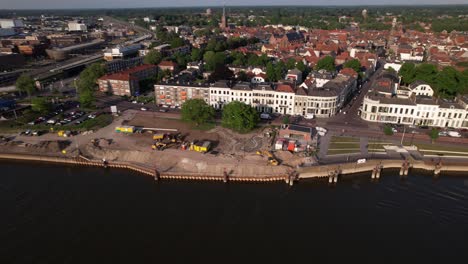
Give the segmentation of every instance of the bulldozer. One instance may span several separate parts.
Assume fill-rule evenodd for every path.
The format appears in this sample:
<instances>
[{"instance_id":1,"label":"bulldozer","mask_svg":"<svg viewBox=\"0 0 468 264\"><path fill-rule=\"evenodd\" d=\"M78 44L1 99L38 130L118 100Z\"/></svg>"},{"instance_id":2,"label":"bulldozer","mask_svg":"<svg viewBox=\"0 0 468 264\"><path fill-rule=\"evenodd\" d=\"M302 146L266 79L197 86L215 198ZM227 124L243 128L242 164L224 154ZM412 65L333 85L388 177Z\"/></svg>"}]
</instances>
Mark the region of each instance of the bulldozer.
<instances>
[{"instance_id":1,"label":"bulldozer","mask_svg":"<svg viewBox=\"0 0 468 264\"><path fill-rule=\"evenodd\" d=\"M258 155L267 157L268 161L268 164L274 166L278 166L279 164L278 160L275 159L273 155L270 151L264 150L260 151L260 150L255 153L258 154Z\"/></svg>"},{"instance_id":2,"label":"bulldozer","mask_svg":"<svg viewBox=\"0 0 468 264\"><path fill-rule=\"evenodd\" d=\"M155 150L163 151L167 146L167 144L165 143L160 142L156 142L152 145L152 149Z\"/></svg>"}]
</instances>

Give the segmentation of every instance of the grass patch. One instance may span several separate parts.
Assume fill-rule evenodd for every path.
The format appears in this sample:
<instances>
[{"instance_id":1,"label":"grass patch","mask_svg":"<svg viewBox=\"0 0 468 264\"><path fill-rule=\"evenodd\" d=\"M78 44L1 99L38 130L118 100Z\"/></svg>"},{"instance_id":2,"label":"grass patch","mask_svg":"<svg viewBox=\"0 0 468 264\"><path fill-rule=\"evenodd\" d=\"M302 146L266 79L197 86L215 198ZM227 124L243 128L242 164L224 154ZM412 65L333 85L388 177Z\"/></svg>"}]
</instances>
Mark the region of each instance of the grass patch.
<instances>
[{"instance_id":1,"label":"grass patch","mask_svg":"<svg viewBox=\"0 0 468 264\"><path fill-rule=\"evenodd\" d=\"M335 143L340 142L344 143L345 142L360 142L360 140L359 138L351 137L344 137L336 136L332 136L331 141L331 143Z\"/></svg>"},{"instance_id":2,"label":"grass patch","mask_svg":"<svg viewBox=\"0 0 468 264\"><path fill-rule=\"evenodd\" d=\"M216 127L216 123L212 122L208 122L210 123L205 123L198 126L192 125L192 129L196 130L207 131L212 129Z\"/></svg>"},{"instance_id":3,"label":"grass patch","mask_svg":"<svg viewBox=\"0 0 468 264\"><path fill-rule=\"evenodd\" d=\"M332 142L329 146L329 148L334 149L349 149L353 148L356 149L360 149L360 143L341 142Z\"/></svg>"},{"instance_id":4,"label":"grass patch","mask_svg":"<svg viewBox=\"0 0 468 264\"><path fill-rule=\"evenodd\" d=\"M430 144L418 143L413 144L418 147L419 150L427 150L432 152L443 151L463 152L466 152L468 155L468 148L464 146L447 146L435 144ZM405 146L409 146L409 144L405 142Z\"/></svg>"},{"instance_id":5,"label":"grass patch","mask_svg":"<svg viewBox=\"0 0 468 264\"><path fill-rule=\"evenodd\" d=\"M358 149L329 149L327 153L327 155L331 155L344 154L353 154L360 153L360 150Z\"/></svg>"},{"instance_id":6,"label":"grass patch","mask_svg":"<svg viewBox=\"0 0 468 264\"><path fill-rule=\"evenodd\" d=\"M428 151L422 151L421 153L424 155L435 155L443 157L444 156L457 156L468 157L468 153L464 154L454 153L444 153Z\"/></svg>"}]
</instances>

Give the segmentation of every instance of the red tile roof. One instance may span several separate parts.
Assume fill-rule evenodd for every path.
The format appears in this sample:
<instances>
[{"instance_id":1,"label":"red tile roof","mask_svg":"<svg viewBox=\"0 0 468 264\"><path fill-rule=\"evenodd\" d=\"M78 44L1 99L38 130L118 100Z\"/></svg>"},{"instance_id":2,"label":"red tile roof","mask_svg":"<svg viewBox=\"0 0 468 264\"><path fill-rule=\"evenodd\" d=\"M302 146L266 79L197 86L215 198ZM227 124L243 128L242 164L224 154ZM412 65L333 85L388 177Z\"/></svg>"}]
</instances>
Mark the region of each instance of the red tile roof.
<instances>
[{"instance_id":1,"label":"red tile roof","mask_svg":"<svg viewBox=\"0 0 468 264\"><path fill-rule=\"evenodd\" d=\"M279 92L281 92L294 93L294 89L288 84L278 84L276 91Z\"/></svg>"}]
</instances>

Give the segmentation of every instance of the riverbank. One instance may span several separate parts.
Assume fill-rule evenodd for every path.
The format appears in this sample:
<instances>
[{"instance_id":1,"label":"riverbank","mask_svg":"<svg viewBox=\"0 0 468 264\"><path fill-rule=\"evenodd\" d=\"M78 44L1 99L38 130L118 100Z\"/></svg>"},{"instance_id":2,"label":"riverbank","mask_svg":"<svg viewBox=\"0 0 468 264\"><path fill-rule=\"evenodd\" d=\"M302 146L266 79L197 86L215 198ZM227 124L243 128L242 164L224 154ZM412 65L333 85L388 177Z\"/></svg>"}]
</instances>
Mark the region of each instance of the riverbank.
<instances>
[{"instance_id":1,"label":"riverbank","mask_svg":"<svg viewBox=\"0 0 468 264\"><path fill-rule=\"evenodd\" d=\"M437 177L442 173L468 172L468 164L419 161L414 160L408 161L382 159L368 160L364 163L360 164L356 163L343 163L305 167L300 167L295 170L290 170L287 174L271 175L232 175L232 171L225 171L221 174L211 173L200 174L200 173L185 172L175 173L159 171L156 167L142 164L120 161L114 161L92 160L82 156L74 158L20 154L16 154L0 153L0 160L30 161L37 162L65 164L69 165L124 169L137 172L154 178L156 181L165 179L201 181L266 182L284 181L291 185L296 181L304 179L329 177L332 182L336 182L339 177L349 175L364 173L370 173L372 178L379 178L382 170L400 170L400 176L407 176L410 170L421 170L432 173Z\"/></svg>"}]
</instances>

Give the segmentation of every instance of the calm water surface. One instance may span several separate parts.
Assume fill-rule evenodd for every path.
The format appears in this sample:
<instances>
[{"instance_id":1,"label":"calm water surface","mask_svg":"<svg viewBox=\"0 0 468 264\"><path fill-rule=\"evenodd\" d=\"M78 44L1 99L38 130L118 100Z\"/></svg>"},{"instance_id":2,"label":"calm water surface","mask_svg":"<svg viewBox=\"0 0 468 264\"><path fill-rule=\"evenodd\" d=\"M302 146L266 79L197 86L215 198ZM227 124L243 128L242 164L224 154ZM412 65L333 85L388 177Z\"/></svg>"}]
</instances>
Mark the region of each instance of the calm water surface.
<instances>
[{"instance_id":1,"label":"calm water surface","mask_svg":"<svg viewBox=\"0 0 468 264\"><path fill-rule=\"evenodd\" d=\"M369 175L359 176L340 181L336 187L330 188L326 181L304 181L291 188L284 183L266 184L239 184L172 182L155 183L151 178L126 171L3 162L0 167L0 263L246 263L468 263L468 177L445 177L435 180L427 174L410 175L404 182L394 173L388 173L377 183L370 181Z\"/></svg>"}]
</instances>

